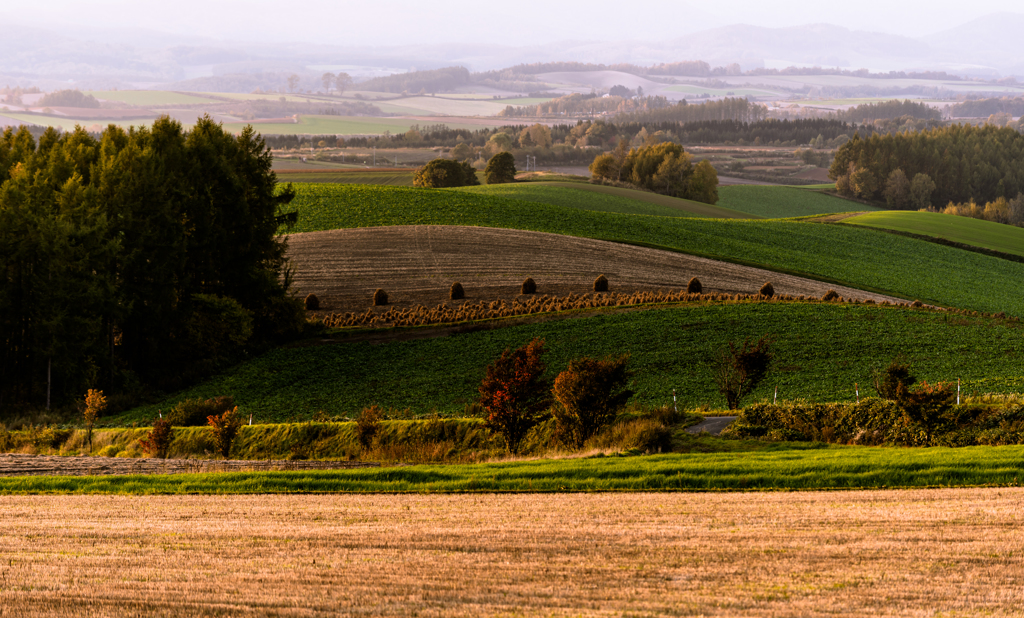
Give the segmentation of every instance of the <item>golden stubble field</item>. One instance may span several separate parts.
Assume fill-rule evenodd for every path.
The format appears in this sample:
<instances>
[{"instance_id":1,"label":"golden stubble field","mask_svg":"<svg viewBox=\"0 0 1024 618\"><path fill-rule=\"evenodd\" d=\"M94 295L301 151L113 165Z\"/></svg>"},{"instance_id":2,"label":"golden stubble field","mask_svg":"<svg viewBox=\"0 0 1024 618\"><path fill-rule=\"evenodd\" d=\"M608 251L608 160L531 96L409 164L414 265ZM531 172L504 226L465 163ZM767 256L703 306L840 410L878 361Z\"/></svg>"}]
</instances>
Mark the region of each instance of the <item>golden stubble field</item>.
<instances>
[{"instance_id":1,"label":"golden stubble field","mask_svg":"<svg viewBox=\"0 0 1024 618\"><path fill-rule=\"evenodd\" d=\"M463 616L496 615L557 616L913 616L1020 615L1024 612L1024 489L952 489L905 491L695 494L198 496L163 497L73 496L0 496L0 616Z\"/></svg>"}]
</instances>

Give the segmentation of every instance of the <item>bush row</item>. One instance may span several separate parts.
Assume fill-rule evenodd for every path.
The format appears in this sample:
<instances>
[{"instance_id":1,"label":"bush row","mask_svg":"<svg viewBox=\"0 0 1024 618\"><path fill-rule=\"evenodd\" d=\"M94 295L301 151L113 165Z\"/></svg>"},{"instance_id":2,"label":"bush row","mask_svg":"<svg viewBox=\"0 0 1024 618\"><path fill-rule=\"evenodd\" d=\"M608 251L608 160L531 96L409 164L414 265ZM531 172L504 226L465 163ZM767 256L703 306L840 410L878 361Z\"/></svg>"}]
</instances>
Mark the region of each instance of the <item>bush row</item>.
<instances>
[{"instance_id":1,"label":"bush row","mask_svg":"<svg viewBox=\"0 0 1024 618\"><path fill-rule=\"evenodd\" d=\"M419 326L511 317L553 312L596 308L652 304L712 302L724 303L769 302L827 302L922 308L922 303L893 303L843 298L830 289L822 298L800 295L775 294L769 282L762 289L763 294L691 293L686 291L618 293L570 294L564 297L544 295L526 299L467 302L459 305L440 304L431 309L421 305L405 309L392 307L380 314L369 308L366 312L333 313L309 318L329 328ZM948 309L949 312L964 315L1005 318L1005 314L985 314L974 311Z\"/></svg>"}]
</instances>

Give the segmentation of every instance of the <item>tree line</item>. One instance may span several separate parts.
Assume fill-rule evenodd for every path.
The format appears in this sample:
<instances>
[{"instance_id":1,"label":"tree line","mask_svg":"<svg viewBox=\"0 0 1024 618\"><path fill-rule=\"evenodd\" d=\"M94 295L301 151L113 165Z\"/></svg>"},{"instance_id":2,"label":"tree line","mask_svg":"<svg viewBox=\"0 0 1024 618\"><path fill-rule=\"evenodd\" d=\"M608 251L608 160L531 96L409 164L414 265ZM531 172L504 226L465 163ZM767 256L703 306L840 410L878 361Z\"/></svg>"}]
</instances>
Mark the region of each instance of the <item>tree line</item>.
<instances>
[{"instance_id":1,"label":"tree line","mask_svg":"<svg viewBox=\"0 0 1024 618\"><path fill-rule=\"evenodd\" d=\"M358 85L360 90L395 93L407 92L412 93L421 92L450 92L460 86L470 84L470 72L465 67L454 66L432 70L418 71L372 78Z\"/></svg>"},{"instance_id":2,"label":"tree line","mask_svg":"<svg viewBox=\"0 0 1024 618\"><path fill-rule=\"evenodd\" d=\"M866 199L877 200L883 198L890 186L907 188L904 182L917 183L919 174L935 187L925 204L916 199L903 207L922 207L931 204L961 203L973 200L980 202L994 202L997 198L1012 199L1024 189L1024 137L1016 130L988 125L980 127L959 124L913 133L878 134L862 139L859 134L839 148L829 171L830 178L837 181L837 190Z\"/></svg>"},{"instance_id":3,"label":"tree line","mask_svg":"<svg viewBox=\"0 0 1024 618\"><path fill-rule=\"evenodd\" d=\"M288 296L283 243L276 233L288 219L279 209L295 194L288 188L279 192L268 147L250 126L234 137L206 116L187 132L177 121L164 117L147 126L125 130L112 125L97 138L80 128L63 134L48 128L37 141L28 130L6 130L0 139L0 407L57 405L77 398L90 387L116 393L177 388L265 346L297 333L304 323L301 303Z\"/></svg>"},{"instance_id":4,"label":"tree line","mask_svg":"<svg viewBox=\"0 0 1024 618\"><path fill-rule=\"evenodd\" d=\"M953 118L979 118L986 117L996 114L1007 114L1018 117L1024 116L1024 98L1016 97L1003 97L999 98L987 98L961 101L953 105L950 110Z\"/></svg>"},{"instance_id":5,"label":"tree line","mask_svg":"<svg viewBox=\"0 0 1024 618\"><path fill-rule=\"evenodd\" d=\"M915 102L910 100L891 100L882 102L861 104L836 114L838 119L852 123L860 123L877 120L889 120L908 116L916 119L929 120L942 120L942 115L941 111L924 103Z\"/></svg>"}]
</instances>

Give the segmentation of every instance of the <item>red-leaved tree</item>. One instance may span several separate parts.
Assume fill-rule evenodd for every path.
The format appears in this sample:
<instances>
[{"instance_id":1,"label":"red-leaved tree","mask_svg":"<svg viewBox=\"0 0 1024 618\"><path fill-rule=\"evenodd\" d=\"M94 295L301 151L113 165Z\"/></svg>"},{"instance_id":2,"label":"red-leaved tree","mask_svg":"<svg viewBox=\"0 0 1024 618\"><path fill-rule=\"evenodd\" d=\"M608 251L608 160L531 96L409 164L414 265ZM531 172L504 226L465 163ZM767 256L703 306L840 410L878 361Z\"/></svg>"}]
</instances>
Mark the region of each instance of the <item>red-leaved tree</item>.
<instances>
[{"instance_id":1,"label":"red-leaved tree","mask_svg":"<svg viewBox=\"0 0 1024 618\"><path fill-rule=\"evenodd\" d=\"M518 453L529 430L541 421L550 402L550 384L543 377L546 367L541 358L544 351L544 340L535 338L527 344L513 351L506 349L497 360L486 368L486 376L479 387L480 403L487 411L487 425L490 430L501 434L509 453Z\"/></svg>"}]
</instances>

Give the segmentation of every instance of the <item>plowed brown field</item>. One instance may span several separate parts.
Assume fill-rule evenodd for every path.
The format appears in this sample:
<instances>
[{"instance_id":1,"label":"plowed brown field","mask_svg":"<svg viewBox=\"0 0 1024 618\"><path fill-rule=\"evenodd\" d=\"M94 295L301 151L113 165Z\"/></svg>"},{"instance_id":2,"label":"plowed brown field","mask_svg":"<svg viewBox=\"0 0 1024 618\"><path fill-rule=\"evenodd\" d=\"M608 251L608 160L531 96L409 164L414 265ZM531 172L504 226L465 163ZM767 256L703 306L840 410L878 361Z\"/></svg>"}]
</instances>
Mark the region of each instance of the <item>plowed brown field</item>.
<instances>
[{"instance_id":1,"label":"plowed brown field","mask_svg":"<svg viewBox=\"0 0 1024 618\"><path fill-rule=\"evenodd\" d=\"M375 288L383 288L389 295L390 303L399 307L422 305L431 307L448 301L450 285L457 280L464 286L467 301L518 299L521 281L530 276L537 282L539 294L562 295L591 292L593 280L600 274L606 274L613 292L684 290L691 277L699 277L706 293L755 294L765 282L771 281L777 294L820 296L831 288L845 298L895 301L899 299L769 271L682 254L603 241L536 232L480 227L438 226L396 226L325 231L290 235L288 252L294 272L294 285L303 296L312 292L320 298L322 311L366 311Z\"/></svg>"},{"instance_id":2,"label":"plowed brown field","mask_svg":"<svg viewBox=\"0 0 1024 618\"><path fill-rule=\"evenodd\" d=\"M493 495L15 496L0 496L0 616L725 616L1019 616L1024 603L1024 489L1008 488L794 493Z\"/></svg>"}]
</instances>

